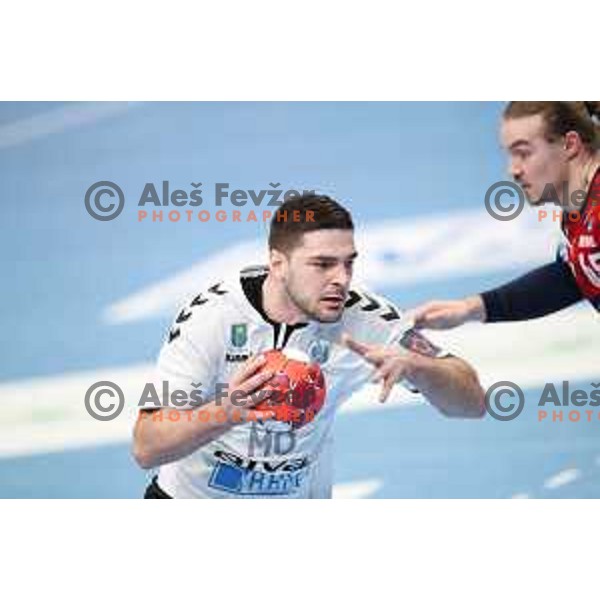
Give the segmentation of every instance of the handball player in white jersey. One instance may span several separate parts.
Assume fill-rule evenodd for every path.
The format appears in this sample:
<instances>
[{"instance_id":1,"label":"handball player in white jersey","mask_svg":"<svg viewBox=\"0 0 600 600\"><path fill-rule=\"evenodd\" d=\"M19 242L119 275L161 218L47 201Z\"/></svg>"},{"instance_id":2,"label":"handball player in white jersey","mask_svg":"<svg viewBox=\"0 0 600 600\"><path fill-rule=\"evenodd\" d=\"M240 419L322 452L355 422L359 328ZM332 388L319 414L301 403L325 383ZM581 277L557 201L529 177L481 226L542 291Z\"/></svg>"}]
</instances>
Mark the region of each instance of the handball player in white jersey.
<instances>
[{"instance_id":1,"label":"handball player in white jersey","mask_svg":"<svg viewBox=\"0 0 600 600\"><path fill-rule=\"evenodd\" d=\"M169 406L142 408L134 430L133 455L143 469L159 468L146 492L145 498L326 498L332 495L332 429L336 410L351 394L374 378L381 382L381 401L386 399L395 383L401 381L419 393L446 416L476 418L484 415L484 394L474 370L463 360L443 352L411 327L400 310L385 298L350 285L356 255L351 214L338 203L325 195L307 194L284 202L273 217L269 231L269 266L247 268L233 277L206 286L178 313L158 358L157 389L167 382ZM327 390L324 406L311 422L295 429L285 422L251 418L257 393L273 374L261 369L261 352L273 349L320 364ZM240 415L240 395L246 401L242 410L244 418L233 418L235 410ZM174 390L180 399L175 407Z\"/></svg>"}]
</instances>

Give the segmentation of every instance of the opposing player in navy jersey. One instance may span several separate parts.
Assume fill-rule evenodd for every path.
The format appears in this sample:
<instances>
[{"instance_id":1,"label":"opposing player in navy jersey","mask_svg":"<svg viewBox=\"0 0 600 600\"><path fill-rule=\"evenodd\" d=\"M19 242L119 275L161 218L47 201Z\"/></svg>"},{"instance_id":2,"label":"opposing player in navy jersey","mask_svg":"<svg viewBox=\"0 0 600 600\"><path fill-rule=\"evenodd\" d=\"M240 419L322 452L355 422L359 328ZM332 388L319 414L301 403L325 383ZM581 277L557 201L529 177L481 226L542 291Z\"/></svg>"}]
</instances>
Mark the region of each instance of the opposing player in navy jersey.
<instances>
[{"instance_id":1,"label":"opposing player in navy jersey","mask_svg":"<svg viewBox=\"0 0 600 600\"><path fill-rule=\"evenodd\" d=\"M557 259L502 286L461 300L431 301L415 309L413 316L418 327L435 329L448 329L470 321L490 322L526 320L544 316L586 299L596 310L600 310L600 102L515 102L508 103L504 112L501 129L502 143L510 158L510 171L513 178L522 188L528 201L533 205L549 201L558 204L563 211L561 226L565 242L558 252Z\"/></svg>"},{"instance_id":2,"label":"opposing player in navy jersey","mask_svg":"<svg viewBox=\"0 0 600 600\"><path fill-rule=\"evenodd\" d=\"M381 296L350 285L356 253L351 214L327 196L307 195L285 202L274 215L269 234L269 266L248 268L232 278L208 287L184 305L175 320L159 356L157 380L168 385L171 401L176 390L182 398L190 398L201 388L205 400L199 405L191 400L168 403L166 407L140 412L134 433L134 457L143 468L159 467L158 474L147 490L147 498L303 498L330 497L332 482L332 425L338 405L375 376L382 380L382 400L399 379L419 391L446 416L481 417L484 412L484 394L474 370L463 360L446 354L413 329L399 308ZM327 390L324 406L309 423L294 431L284 423L250 419L233 420L240 394L247 400L246 417L255 412L252 393L261 389L272 374L261 371L260 353L272 349L298 353L320 364ZM238 391L238 400L234 404L232 391ZM224 394L222 384L228 384Z\"/></svg>"}]
</instances>

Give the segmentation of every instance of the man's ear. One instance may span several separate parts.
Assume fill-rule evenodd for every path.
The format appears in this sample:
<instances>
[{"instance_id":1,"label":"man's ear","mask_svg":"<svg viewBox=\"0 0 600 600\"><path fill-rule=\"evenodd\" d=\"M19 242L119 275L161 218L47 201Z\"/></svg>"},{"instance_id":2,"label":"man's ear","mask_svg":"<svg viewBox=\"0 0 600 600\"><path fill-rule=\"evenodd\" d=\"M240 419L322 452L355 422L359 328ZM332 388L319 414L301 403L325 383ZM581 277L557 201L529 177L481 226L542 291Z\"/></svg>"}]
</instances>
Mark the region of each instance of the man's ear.
<instances>
[{"instance_id":1,"label":"man's ear","mask_svg":"<svg viewBox=\"0 0 600 600\"><path fill-rule=\"evenodd\" d=\"M570 131L565 134L564 140L564 144L563 149L566 151L567 157L570 160L580 155L584 148L584 146L580 136L576 131Z\"/></svg>"},{"instance_id":2,"label":"man's ear","mask_svg":"<svg viewBox=\"0 0 600 600\"><path fill-rule=\"evenodd\" d=\"M288 260L286 254L276 249L270 249L269 254L269 270L272 275L276 278L280 279L284 278L287 270L287 264Z\"/></svg>"}]
</instances>

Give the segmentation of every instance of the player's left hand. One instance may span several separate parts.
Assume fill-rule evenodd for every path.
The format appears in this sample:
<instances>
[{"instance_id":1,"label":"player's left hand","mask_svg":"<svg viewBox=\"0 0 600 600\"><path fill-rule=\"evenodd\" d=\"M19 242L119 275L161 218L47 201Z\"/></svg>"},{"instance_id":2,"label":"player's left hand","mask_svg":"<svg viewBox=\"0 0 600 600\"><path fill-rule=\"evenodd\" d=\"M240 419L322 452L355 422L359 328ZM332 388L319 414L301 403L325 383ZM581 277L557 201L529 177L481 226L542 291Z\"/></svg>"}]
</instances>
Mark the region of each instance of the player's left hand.
<instances>
[{"instance_id":1,"label":"player's left hand","mask_svg":"<svg viewBox=\"0 0 600 600\"><path fill-rule=\"evenodd\" d=\"M412 353L402 353L399 349L391 347L364 343L356 340L346 334L343 336L342 341L348 348L359 355L375 367L375 372L373 378L373 382L382 382L382 387L379 400L384 403L388 398L394 385L411 373L414 365L415 355Z\"/></svg>"}]
</instances>

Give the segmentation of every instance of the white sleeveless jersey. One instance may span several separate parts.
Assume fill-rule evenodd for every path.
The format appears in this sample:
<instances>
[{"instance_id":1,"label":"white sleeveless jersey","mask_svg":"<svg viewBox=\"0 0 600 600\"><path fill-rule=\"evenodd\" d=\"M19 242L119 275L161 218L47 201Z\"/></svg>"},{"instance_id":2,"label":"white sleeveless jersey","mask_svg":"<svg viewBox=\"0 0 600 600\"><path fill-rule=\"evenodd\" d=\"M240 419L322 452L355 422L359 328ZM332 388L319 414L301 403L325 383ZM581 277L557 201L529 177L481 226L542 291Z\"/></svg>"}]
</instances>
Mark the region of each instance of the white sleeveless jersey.
<instances>
[{"instance_id":1,"label":"white sleeveless jersey","mask_svg":"<svg viewBox=\"0 0 600 600\"><path fill-rule=\"evenodd\" d=\"M344 331L359 341L381 344L399 343L409 349L437 355L440 351L412 329L399 309L381 296L354 288L350 292L340 322L330 324L311 321L299 327L270 322L261 307L261 286L268 272L264 266L245 269L235 280L213 285L182 308L168 334L158 360L157 389L162 389L167 381L169 393L179 389L189 395L195 390L201 390L202 398L211 402L218 384L226 384L243 361L253 355L272 348L300 351L321 365L327 389L325 404L312 422L296 430L281 422L247 422L235 425L223 435L184 458L160 467L158 477L159 486L173 498L326 498L331 496L332 476L332 429L336 408L372 377L373 367L339 342ZM184 407L179 401L178 408L194 408L199 406L190 400Z\"/></svg>"}]
</instances>

